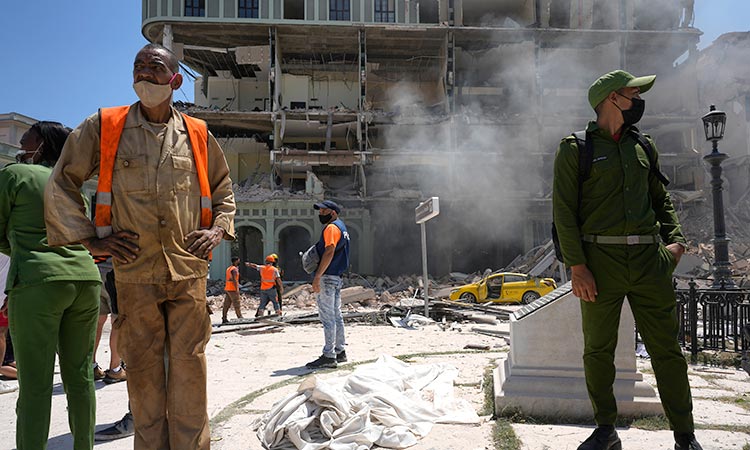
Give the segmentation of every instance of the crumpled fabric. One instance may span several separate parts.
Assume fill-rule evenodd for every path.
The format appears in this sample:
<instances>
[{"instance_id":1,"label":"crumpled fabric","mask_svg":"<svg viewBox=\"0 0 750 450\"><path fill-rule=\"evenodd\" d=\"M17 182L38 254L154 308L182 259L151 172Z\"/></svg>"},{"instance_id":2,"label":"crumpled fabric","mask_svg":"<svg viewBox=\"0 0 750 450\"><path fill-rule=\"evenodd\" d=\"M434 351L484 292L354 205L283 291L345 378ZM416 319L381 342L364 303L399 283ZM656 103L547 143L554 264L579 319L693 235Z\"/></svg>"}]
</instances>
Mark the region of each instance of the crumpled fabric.
<instances>
[{"instance_id":1,"label":"crumpled fabric","mask_svg":"<svg viewBox=\"0 0 750 450\"><path fill-rule=\"evenodd\" d=\"M276 403L271 410L253 424L260 442L268 449L330 450L366 450L374 446L398 449L410 447L427 434L435 423L479 424L479 417L466 400L453 398L453 382L459 372L455 367L445 364L410 365L387 355L381 355L375 363L360 366L349 376L323 380L313 375L304 380L295 393Z\"/></svg>"}]
</instances>

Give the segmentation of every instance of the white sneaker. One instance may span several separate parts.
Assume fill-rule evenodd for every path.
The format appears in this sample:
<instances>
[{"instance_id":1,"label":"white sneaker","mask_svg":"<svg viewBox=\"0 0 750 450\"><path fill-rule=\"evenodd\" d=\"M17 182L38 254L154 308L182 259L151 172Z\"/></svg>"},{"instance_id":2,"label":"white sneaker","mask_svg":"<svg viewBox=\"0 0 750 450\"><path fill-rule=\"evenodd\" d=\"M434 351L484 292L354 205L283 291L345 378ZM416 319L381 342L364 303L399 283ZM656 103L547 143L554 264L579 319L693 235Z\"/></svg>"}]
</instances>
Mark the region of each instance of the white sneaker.
<instances>
[{"instance_id":1,"label":"white sneaker","mask_svg":"<svg viewBox=\"0 0 750 450\"><path fill-rule=\"evenodd\" d=\"M19 389L18 388L17 384L13 384L7 383L4 381L0 380L0 394L10 393L15 391Z\"/></svg>"}]
</instances>

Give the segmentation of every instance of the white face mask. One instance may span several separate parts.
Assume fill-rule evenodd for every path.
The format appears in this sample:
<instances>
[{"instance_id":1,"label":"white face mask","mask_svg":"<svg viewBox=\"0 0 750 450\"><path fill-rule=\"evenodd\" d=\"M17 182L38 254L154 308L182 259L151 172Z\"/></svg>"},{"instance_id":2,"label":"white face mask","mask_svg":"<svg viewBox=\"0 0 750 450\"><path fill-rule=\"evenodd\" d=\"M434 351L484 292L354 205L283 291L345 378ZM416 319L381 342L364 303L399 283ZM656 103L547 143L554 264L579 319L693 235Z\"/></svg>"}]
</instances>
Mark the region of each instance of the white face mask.
<instances>
[{"instance_id":1,"label":"white face mask","mask_svg":"<svg viewBox=\"0 0 750 450\"><path fill-rule=\"evenodd\" d=\"M141 103L148 108L154 108L169 99L172 94L172 89L171 84L177 74L174 74L168 83L163 85L155 84L145 80L134 83L133 87Z\"/></svg>"},{"instance_id":2,"label":"white face mask","mask_svg":"<svg viewBox=\"0 0 750 450\"><path fill-rule=\"evenodd\" d=\"M40 150L44 144L43 142L39 144L36 150L30 153L24 150L20 150L16 152L15 157L16 162L19 163L30 164L34 164L34 158L36 154L40 152Z\"/></svg>"}]
</instances>

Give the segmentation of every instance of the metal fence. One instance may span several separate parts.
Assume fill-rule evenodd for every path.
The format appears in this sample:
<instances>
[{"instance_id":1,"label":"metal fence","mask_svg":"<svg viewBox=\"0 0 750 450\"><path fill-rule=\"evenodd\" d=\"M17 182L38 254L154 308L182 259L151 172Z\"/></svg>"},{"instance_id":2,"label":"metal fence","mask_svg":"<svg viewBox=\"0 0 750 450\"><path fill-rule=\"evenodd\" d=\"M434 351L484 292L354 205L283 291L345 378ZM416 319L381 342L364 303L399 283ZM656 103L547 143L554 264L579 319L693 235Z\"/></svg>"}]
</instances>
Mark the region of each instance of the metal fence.
<instances>
[{"instance_id":1,"label":"metal fence","mask_svg":"<svg viewBox=\"0 0 750 450\"><path fill-rule=\"evenodd\" d=\"M747 340L743 339L742 328L745 324L750 324L750 289L698 289L696 284L692 279L688 284L688 289L676 289L678 311L680 322L680 333L679 337L681 344L689 349L694 360L701 350L713 350L735 352L741 352L749 350L750 344Z\"/></svg>"}]
</instances>

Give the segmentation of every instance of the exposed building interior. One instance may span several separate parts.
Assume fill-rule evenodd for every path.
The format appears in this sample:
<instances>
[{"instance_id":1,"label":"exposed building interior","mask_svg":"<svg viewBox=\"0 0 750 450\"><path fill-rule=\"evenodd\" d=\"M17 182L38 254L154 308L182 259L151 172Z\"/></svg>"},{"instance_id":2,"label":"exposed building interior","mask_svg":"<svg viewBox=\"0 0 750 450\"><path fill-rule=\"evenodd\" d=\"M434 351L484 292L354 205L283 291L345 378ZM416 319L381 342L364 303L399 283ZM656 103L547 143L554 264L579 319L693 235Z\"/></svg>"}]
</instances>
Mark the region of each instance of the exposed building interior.
<instances>
[{"instance_id":1,"label":"exposed building interior","mask_svg":"<svg viewBox=\"0 0 750 450\"><path fill-rule=\"evenodd\" d=\"M703 170L696 152L700 111L696 71L683 69L696 64L700 31L692 27L692 11L679 0L198 0L183 3L170 0L143 0L143 34L151 41L165 44L179 56L186 72L195 77L195 104L180 104L181 109L206 121L226 152L236 186L238 242L216 253L228 262L230 254L258 263L263 254L278 252L291 280L298 276L299 255L320 233L311 200L329 198L344 205L343 217L352 233L354 272L366 274L416 273L420 271L419 228L414 221L414 207L427 197L440 196L441 217L429 224L430 274L497 269L550 237L552 164L559 139L583 127L595 116L585 99L589 84L601 74L621 67L635 74L657 74L657 86L645 96L648 111L642 125L658 142L662 168L674 180L670 188L682 191L702 190Z\"/></svg>"}]
</instances>

